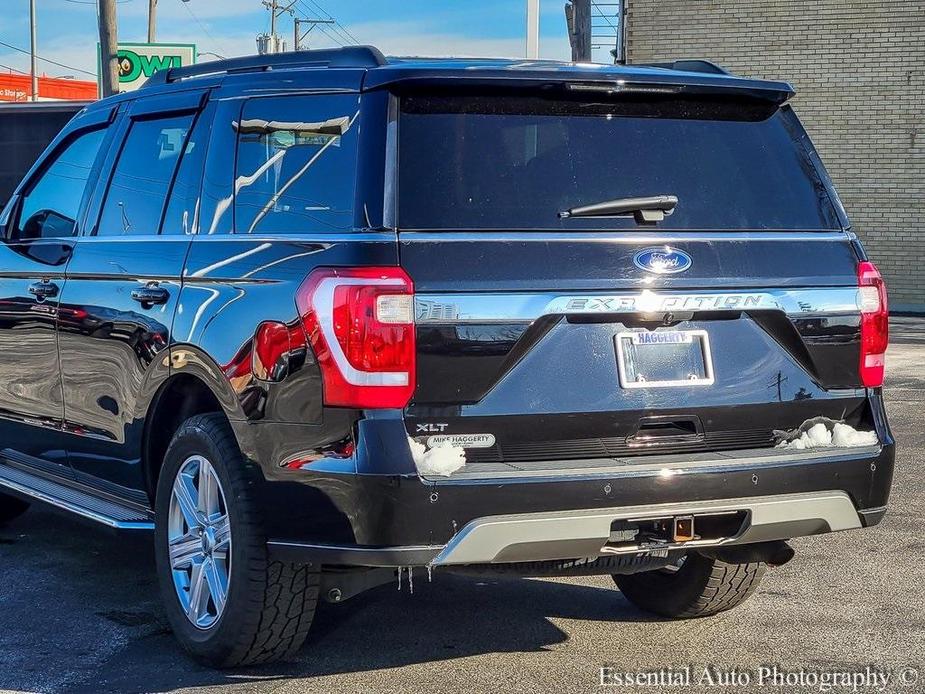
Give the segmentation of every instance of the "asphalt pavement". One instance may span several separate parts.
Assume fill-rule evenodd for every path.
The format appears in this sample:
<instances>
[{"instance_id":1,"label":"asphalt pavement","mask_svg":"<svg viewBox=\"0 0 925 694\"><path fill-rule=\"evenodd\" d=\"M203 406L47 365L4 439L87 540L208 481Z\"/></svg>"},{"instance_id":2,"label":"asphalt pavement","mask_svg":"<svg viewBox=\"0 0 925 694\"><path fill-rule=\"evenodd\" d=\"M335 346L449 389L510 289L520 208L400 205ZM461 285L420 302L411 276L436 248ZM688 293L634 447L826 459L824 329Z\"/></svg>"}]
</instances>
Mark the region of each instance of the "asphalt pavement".
<instances>
[{"instance_id":1,"label":"asphalt pavement","mask_svg":"<svg viewBox=\"0 0 925 694\"><path fill-rule=\"evenodd\" d=\"M392 691L401 692L598 691L603 667L611 690L825 692L818 680L827 673L871 673L856 691L925 692L925 652L925 537L922 445L925 440L925 320L895 319L886 390L890 418L899 446L890 513L877 528L795 540L796 560L769 573L752 599L733 611L700 620L673 622L651 618L632 607L605 577L554 580L494 579L437 576L430 584L423 573L416 574L413 594L390 583L337 606L322 606L307 643L293 662L244 671L218 672L199 667L185 656L172 637L159 604L150 539L118 536L37 507L0 532L0 691L91 693L169 691L227 692ZM616 685L614 672L648 677L649 688ZM760 667L777 667L778 672L759 687ZM886 684L873 678L879 671L891 678Z\"/></svg>"}]
</instances>

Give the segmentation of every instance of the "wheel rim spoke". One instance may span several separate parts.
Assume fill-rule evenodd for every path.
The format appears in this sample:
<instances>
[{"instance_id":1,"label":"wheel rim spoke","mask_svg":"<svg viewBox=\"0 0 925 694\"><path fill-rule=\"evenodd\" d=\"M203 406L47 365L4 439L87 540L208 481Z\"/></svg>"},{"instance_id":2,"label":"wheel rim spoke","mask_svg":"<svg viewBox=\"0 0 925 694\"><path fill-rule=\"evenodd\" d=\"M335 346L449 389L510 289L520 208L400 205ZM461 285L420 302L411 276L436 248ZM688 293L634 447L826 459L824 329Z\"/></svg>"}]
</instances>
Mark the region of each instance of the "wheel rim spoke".
<instances>
[{"instance_id":1,"label":"wheel rim spoke","mask_svg":"<svg viewBox=\"0 0 925 694\"><path fill-rule=\"evenodd\" d=\"M213 527L215 534L215 551L227 552L230 548L231 540L231 532L230 523L227 514L213 523Z\"/></svg>"},{"instance_id":2,"label":"wheel rim spoke","mask_svg":"<svg viewBox=\"0 0 925 694\"><path fill-rule=\"evenodd\" d=\"M186 475L181 472L174 483L173 496L176 501L180 511L189 529L193 529L201 525L201 518L198 512L198 493L193 486L190 479Z\"/></svg>"},{"instance_id":3,"label":"wheel rim spoke","mask_svg":"<svg viewBox=\"0 0 925 694\"><path fill-rule=\"evenodd\" d=\"M170 542L169 551L171 565L173 569L180 569L189 568L193 563L195 559L199 559L203 557L202 550L202 543L200 537L194 534L188 534Z\"/></svg>"},{"instance_id":4,"label":"wheel rim spoke","mask_svg":"<svg viewBox=\"0 0 925 694\"><path fill-rule=\"evenodd\" d=\"M227 598L227 577L222 569L219 568L217 562L210 558L205 561L203 565L203 572L205 576L210 595L218 613L221 614Z\"/></svg>"},{"instance_id":5,"label":"wheel rim spoke","mask_svg":"<svg viewBox=\"0 0 925 694\"><path fill-rule=\"evenodd\" d=\"M210 463L204 459L199 462L198 481L198 488L199 492L198 501L198 509L203 518L208 520L219 512L218 494L218 483Z\"/></svg>"},{"instance_id":6,"label":"wheel rim spoke","mask_svg":"<svg viewBox=\"0 0 925 694\"><path fill-rule=\"evenodd\" d=\"M207 610L208 594L208 583L206 579L204 570L205 562L195 562L192 566L189 591L189 600L187 612L187 616L195 625L199 626L202 614Z\"/></svg>"}]
</instances>

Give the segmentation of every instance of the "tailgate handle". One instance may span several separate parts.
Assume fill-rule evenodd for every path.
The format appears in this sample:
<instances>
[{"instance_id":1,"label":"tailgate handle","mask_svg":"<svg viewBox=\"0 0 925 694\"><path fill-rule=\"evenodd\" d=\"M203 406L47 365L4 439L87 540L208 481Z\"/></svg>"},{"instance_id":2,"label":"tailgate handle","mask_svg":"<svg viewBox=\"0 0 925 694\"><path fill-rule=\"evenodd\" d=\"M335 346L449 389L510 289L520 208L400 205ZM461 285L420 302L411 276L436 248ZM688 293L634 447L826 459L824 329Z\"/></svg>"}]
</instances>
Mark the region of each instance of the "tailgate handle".
<instances>
[{"instance_id":1,"label":"tailgate handle","mask_svg":"<svg viewBox=\"0 0 925 694\"><path fill-rule=\"evenodd\" d=\"M674 442L681 440L703 440L703 426L698 416L681 416L669 415L642 418L635 433L626 438L629 445L644 445Z\"/></svg>"}]
</instances>

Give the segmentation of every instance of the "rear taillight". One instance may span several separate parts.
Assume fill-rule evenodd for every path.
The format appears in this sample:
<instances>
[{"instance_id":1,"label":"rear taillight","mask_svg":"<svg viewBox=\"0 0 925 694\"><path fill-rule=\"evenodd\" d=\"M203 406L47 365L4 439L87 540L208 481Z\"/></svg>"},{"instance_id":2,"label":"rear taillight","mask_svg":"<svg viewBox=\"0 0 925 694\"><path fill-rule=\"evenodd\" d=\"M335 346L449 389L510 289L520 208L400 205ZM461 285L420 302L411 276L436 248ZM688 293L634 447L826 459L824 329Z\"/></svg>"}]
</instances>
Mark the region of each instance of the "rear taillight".
<instances>
[{"instance_id":1,"label":"rear taillight","mask_svg":"<svg viewBox=\"0 0 925 694\"><path fill-rule=\"evenodd\" d=\"M876 266L869 261L861 261L858 266L858 301L861 313L861 347L859 373L862 384L868 387L882 386L884 377L885 355L888 345L888 308L886 286Z\"/></svg>"},{"instance_id":2,"label":"rear taillight","mask_svg":"<svg viewBox=\"0 0 925 694\"><path fill-rule=\"evenodd\" d=\"M410 401L415 385L415 331L413 317L413 282L400 267L364 267L360 268L321 268L312 272L299 288L296 300L306 334L318 360L323 380L325 405L360 408L402 408Z\"/></svg>"}]
</instances>

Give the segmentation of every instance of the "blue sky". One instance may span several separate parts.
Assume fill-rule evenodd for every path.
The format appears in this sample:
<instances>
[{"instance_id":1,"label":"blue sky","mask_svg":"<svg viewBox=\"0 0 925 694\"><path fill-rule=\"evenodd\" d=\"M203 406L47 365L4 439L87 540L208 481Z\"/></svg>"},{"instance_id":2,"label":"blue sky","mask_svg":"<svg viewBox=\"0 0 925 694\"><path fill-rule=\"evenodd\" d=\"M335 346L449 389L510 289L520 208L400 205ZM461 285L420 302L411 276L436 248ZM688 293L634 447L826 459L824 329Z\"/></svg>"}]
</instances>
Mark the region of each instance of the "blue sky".
<instances>
[{"instance_id":1,"label":"blue sky","mask_svg":"<svg viewBox=\"0 0 925 694\"><path fill-rule=\"evenodd\" d=\"M388 54L499 56L522 56L524 50L525 0L296 0L295 8L302 17L334 16L341 25L336 29L314 30L309 44L318 47L336 45L349 39L345 31L361 42L375 44ZM178 0L159 0L158 21L158 41L196 43L199 50L230 56L255 53L255 35L268 29L269 13L258 0L191 0L188 4ZM86 72L95 73L96 19L95 0L38 0L38 55L68 65L64 67L39 61L40 72L90 79ZM541 0L541 58L568 59L569 55L562 0ZM28 0L6 0L0 24L0 41L24 49L29 49ZM119 0L119 40L145 41L147 0ZM28 71L28 56L0 44L0 65ZM292 44L292 17L282 17L278 31ZM594 58L604 60L603 52Z\"/></svg>"}]
</instances>

